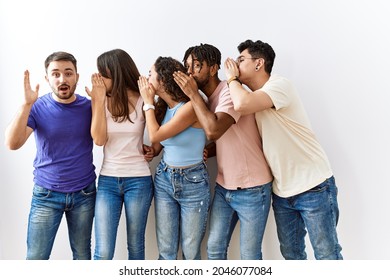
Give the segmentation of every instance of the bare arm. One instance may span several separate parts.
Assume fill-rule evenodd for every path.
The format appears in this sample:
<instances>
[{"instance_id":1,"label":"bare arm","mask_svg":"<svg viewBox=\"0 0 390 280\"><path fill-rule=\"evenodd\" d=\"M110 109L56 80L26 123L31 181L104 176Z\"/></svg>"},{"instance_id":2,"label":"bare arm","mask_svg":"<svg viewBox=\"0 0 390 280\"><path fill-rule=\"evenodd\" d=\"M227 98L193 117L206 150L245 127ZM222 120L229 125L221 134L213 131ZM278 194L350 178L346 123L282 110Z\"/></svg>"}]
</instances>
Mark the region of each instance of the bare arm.
<instances>
[{"instance_id":1,"label":"bare arm","mask_svg":"<svg viewBox=\"0 0 390 280\"><path fill-rule=\"evenodd\" d=\"M105 144L107 140L107 129L106 112L105 108L106 104L106 89L104 84L99 74L92 74L91 78L92 86L92 90L89 90L89 88L85 87L87 94L91 97L92 109L91 135L96 145L101 146Z\"/></svg>"},{"instance_id":2,"label":"bare arm","mask_svg":"<svg viewBox=\"0 0 390 280\"><path fill-rule=\"evenodd\" d=\"M226 131L235 121L231 116L225 113L220 112L216 113L210 111L207 106L200 94L197 86L196 82L193 77L187 75L181 72L175 72L174 75L175 80L184 92L190 99L195 112L198 119L204 129L208 139L211 140L216 140L220 138Z\"/></svg>"},{"instance_id":3,"label":"bare arm","mask_svg":"<svg viewBox=\"0 0 390 280\"><path fill-rule=\"evenodd\" d=\"M197 121L195 113L189 101L181 107L170 121L165 124L161 126L157 122L154 110L149 110L145 112L145 116L146 120L148 133L149 137L151 143L157 143L172 137L176 135L184 130L189 127L196 124ZM153 88L149 84L146 77L141 76L138 81L138 83L141 95L145 103L153 104L155 92Z\"/></svg>"},{"instance_id":4,"label":"bare arm","mask_svg":"<svg viewBox=\"0 0 390 280\"><path fill-rule=\"evenodd\" d=\"M27 69L24 73L24 102L18 111L16 115L6 129L5 134L5 144L9 149L14 150L18 149L23 146L33 131L33 129L27 126L28 118L32 107L35 102L38 98L39 85L36 85L35 91L33 91L30 84L29 72Z\"/></svg>"},{"instance_id":5,"label":"bare arm","mask_svg":"<svg viewBox=\"0 0 390 280\"><path fill-rule=\"evenodd\" d=\"M253 92L247 90L236 80L234 80L229 83L229 87L232 100L234 105L234 109L238 112L245 114L249 114L265 110L274 106L272 101L270 97L266 93L261 90L257 90ZM224 62L225 69L225 73L228 80L232 77L238 77L239 71L236 63L233 59L229 58Z\"/></svg>"},{"instance_id":6,"label":"bare arm","mask_svg":"<svg viewBox=\"0 0 390 280\"><path fill-rule=\"evenodd\" d=\"M207 158L215 157L216 155L216 144L215 142L211 142L207 144L205 148L205 153L207 156Z\"/></svg>"}]
</instances>

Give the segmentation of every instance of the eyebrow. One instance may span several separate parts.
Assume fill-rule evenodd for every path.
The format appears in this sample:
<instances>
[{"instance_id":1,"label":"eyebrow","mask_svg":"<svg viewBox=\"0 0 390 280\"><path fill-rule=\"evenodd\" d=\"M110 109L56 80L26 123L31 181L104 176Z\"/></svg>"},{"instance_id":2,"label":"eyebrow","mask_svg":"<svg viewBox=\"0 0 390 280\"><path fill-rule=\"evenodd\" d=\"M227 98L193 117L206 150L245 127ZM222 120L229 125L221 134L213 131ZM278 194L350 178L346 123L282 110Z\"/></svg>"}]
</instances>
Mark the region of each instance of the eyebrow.
<instances>
[{"instance_id":1,"label":"eyebrow","mask_svg":"<svg viewBox=\"0 0 390 280\"><path fill-rule=\"evenodd\" d=\"M65 68L65 71L70 71L74 72L74 69L72 68ZM56 71L62 71L59 69L53 69L49 71L53 72Z\"/></svg>"}]
</instances>

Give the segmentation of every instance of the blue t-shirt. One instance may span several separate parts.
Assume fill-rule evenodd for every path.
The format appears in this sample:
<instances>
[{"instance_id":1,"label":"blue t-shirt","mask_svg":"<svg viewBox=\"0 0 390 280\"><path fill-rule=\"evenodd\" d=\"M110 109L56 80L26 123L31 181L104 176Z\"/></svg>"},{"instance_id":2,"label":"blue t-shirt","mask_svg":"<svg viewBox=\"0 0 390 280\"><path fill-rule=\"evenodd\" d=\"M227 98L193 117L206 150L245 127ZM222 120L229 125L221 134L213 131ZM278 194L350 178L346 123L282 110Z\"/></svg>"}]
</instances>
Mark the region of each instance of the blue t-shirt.
<instances>
[{"instance_id":1,"label":"blue t-shirt","mask_svg":"<svg viewBox=\"0 0 390 280\"><path fill-rule=\"evenodd\" d=\"M67 193L78 191L84 188L96 179L95 168L93 164L93 141L90 132L92 114L91 107L91 101L85 97L76 94L76 100L69 104L63 104L53 100L51 92L37 99L33 106L29 116L27 125L34 130L37 151L34 163L34 182L40 186L55 191Z\"/></svg>"},{"instance_id":2,"label":"blue t-shirt","mask_svg":"<svg viewBox=\"0 0 390 280\"><path fill-rule=\"evenodd\" d=\"M196 164L203 161L203 151L205 146L206 140L206 136L204 130L201 128L188 127L183 131L176 135L161 142L164 147L163 152L163 160L169 165L178 167L183 166L187 166L191 165ZM173 108L168 108L163 120L161 124L164 124L170 120L174 115L179 108L186 103L181 102Z\"/></svg>"}]
</instances>

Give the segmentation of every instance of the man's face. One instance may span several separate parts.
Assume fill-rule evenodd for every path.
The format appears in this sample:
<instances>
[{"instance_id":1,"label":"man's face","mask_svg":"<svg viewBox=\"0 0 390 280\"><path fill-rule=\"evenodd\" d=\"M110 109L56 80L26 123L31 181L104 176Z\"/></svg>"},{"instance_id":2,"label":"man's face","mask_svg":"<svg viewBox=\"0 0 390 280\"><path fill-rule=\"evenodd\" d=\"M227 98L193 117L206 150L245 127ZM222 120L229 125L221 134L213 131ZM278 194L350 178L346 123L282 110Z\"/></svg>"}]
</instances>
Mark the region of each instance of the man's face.
<instances>
[{"instance_id":1,"label":"man's face","mask_svg":"<svg viewBox=\"0 0 390 280\"><path fill-rule=\"evenodd\" d=\"M247 49L243 51L242 51L238 57L237 56L236 62L238 66L240 74L239 77L241 82L245 83L248 79L252 78L258 62L257 60L260 58L254 57L249 53Z\"/></svg>"},{"instance_id":2,"label":"man's face","mask_svg":"<svg viewBox=\"0 0 390 280\"><path fill-rule=\"evenodd\" d=\"M205 61L202 63L199 61L194 57L194 58L190 55L189 55L185 62L185 66L187 70L187 74L191 75L195 80L197 83L198 87L202 90L208 83L211 76L210 72L210 68Z\"/></svg>"},{"instance_id":3,"label":"man's face","mask_svg":"<svg viewBox=\"0 0 390 280\"><path fill-rule=\"evenodd\" d=\"M49 65L47 69L46 79L55 95L55 100L61 103L72 103L75 99L74 93L76 88L79 76L76 72L76 70L72 62L68 61L52 61Z\"/></svg>"}]
</instances>

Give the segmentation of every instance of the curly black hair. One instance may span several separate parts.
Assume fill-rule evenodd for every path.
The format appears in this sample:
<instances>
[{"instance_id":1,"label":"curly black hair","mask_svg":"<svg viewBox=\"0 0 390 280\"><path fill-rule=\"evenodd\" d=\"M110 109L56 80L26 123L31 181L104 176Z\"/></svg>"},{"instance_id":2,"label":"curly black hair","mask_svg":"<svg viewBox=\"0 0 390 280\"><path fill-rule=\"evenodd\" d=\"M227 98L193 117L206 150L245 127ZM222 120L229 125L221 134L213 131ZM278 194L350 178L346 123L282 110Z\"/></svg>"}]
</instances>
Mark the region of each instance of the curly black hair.
<instances>
[{"instance_id":1,"label":"curly black hair","mask_svg":"<svg viewBox=\"0 0 390 280\"><path fill-rule=\"evenodd\" d=\"M163 57L159 56L154 64L155 70L157 73L157 79L162 82L165 90L171 96L174 101L181 102L187 102L190 100L188 96L184 94L184 93L174 79L173 74L176 71L180 71L186 73L184 65L177 60L171 57ZM166 112L168 105L163 99L159 97L156 103L156 118L159 124L161 124Z\"/></svg>"}]
</instances>

